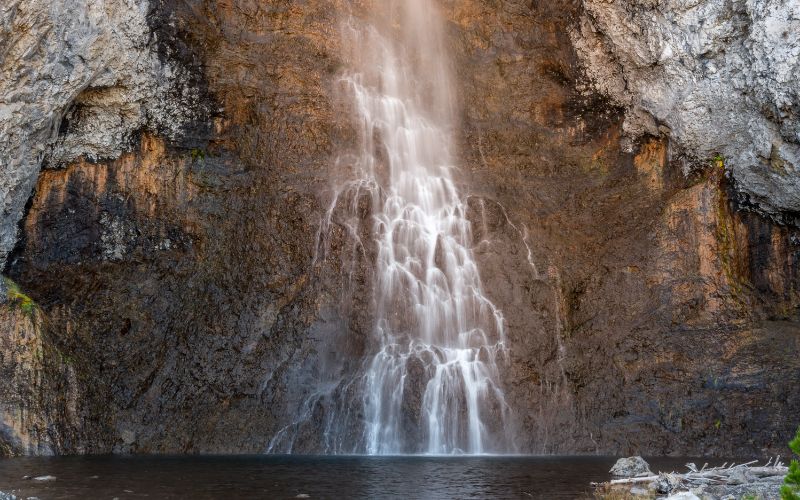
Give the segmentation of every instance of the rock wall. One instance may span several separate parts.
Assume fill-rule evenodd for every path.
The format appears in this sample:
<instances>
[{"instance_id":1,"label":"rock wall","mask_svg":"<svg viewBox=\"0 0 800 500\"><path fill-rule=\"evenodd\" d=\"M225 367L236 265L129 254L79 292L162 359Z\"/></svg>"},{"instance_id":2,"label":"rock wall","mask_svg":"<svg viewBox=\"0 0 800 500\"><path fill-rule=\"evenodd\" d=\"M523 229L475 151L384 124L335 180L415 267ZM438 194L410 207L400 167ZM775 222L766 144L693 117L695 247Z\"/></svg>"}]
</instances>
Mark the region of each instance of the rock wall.
<instances>
[{"instance_id":1,"label":"rock wall","mask_svg":"<svg viewBox=\"0 0 800 500\"><path fill-rule=\"evenodd\" d=\"M76 429L81 425L77 419L77 408L79 397L79 385L74 365L74 360L57 349L47 336L43 327L43 317L35 303L23 303L27 299L13 293L7 302L0 306L0 417L0 456L35 455L51 455L72 445L80 452L80 445L75 442ZM12 283L10 289L18 291Z\"/></svg>"},{"instance_id":2,"label":"rock wall","mask_svg":"<svg viewBox=\"0 0 800 500\"><path fill-rule=\"evenodd\" d=\"M779 221L793 222L800 205L800 81L800 4L786 0L718 1L602 1L586 0L579 24L571 34L588 80L588 88L600 92L625 109L625 148L631 151L636 139L645 134L671 137L674 155L679 153L686 161L684 172L722 158L745 201Z\"/></svg>"},{"instance_id":3,"label":"rock wall","mask_svg":"<svg viewBox=\"0 0 800 500\"><path fill-rule=\"evenodd\" d=\"M461 151L474 207L480 265L488 292L506 315L513 352L506 383L520 420L522 449L543 452L653 453L658 454L737 453L781 446L780 440L790 437L799 398L788 382L797 376L797 251L795 229L777 226L757 215L740 211L733 183L719 165L707 164L689 176L668 140L645 135L624 151L626 110L580 87L585 70L568 34L584 14L575 3L543 6L509 2L502 9L483 2L453 2L465 118ZM756 347L766 341L777 349Z\"/></svg>"},{"instance_id":4,"label":"rock wall","mask_svg":"<svg viewBox=\"0 0 800 500\"><path fill-rule=\"evenodd\" d=\"M224 108L224 114L195 127L211 132L194 143L174 140L159 130L136 134L130 150L114 160L83 158L41 173L23 225L22 236L7 269L42 306L58 348L76 359L78 379L92 381L77 407L83 426L78 441L55 447L55 452L262 452L302 401L306 385L300 377L313 378L315 321L318 314L311 262L323 209L316 195L329 180L331 140L346 133L345 122L333 123L331 80L339 64L335 26L339 4L319 1L301 8L290 4L241 4L223 2L192 6L183 3L158 6L149 19L154 39L171 41L159 54L196 58L215 100L200 106Z\"/></svg>"},{"instance_id":5,"label":"rock wall","mask_svg":"<svg viewBox=\"0 0 800 500\"><path fill-rule=\"evenodd\" d=\"M17 227L42 165L55 169L80 157L96 160L116 158L132 146L135 132L148 128L174 140L183 135L187 126L210 111L197 103L202 96L187 68L176 60L165 57L148 23L148 16L156 15L148 1L108 1L68 0L55 2L11 0L0 7L0 97L0 148L5 152L0 159L0 169L3 173L0 183L0 266L16 242Z\"/></svg>"},{"instance_id":6,"label":"rock wall","mask_svg":"<svg viewBox=\"0 0 800 500\"><path fill-rule=\"evenodd\" d=\"M355 141L349 108L338 82L347 57L341 51L338 24L345 16L364 16L370 1L317 0L302 2L217 1L77 4L63 15L41 3L14 3L3 15L42 26L40 58L4 57L19 82L38 82L59 98L22 101L0 138L20 150L3 181L9 190L6 249L15 242L16 223L35 183L6 272L38 303L43 320L36 329L10 313L1 318L8 345L41 343L67 365L19 362L32 356L2 357L2 369L26 380L50 379L73 388L69 406L53 403L51 385L0 386L6 439L4 453L329 451L325 426L336 407L358 411L358 396L338 383L354 373L369 350L372 324L370 306L373 254L356 244L336 206L324 228L334 186L348 172L338 156ZM695 136L718 143L692 142L691 121L662 120L642 93L586 87L586 71L609 70L605 83L634 70L614 59L611 35L599 24L624 10L615 3L442 0L458 83L462 128L458 131L461 189L467 199L484 289L505 314L512 353L503 375L521 452L699 454L782 452L800 413L800 396L791 383L800 377L798 229L774 221L791 219L791 171L750 169L736 158L760 154L759 130L768 130L781 152L793 148L781 122L748 99L724 104L750 122L745 137L730 131ZM706 81L693 73L674 86L665 70L651 64L653 82L637 89L703 89ZM53 84L50 75L80 67L95 60L103 78L76 74L77 87ZM82 32L98 34L72 62L43 66L77 49L61 41ZM760 199L743 171L768 179L786 176ZM9 53L22 51L26 22L2 33L16 41ZM762 95L791 96L792 83L767 85ZM772 219L749 211L741 192L747 192ZM0 96L26 91L9 79L0 81ZM745 131L743 123L717 118L712 125ZM112 41L103 38L116 22L128 26ZM358 216L369 219L371 207L353 198ZM754 66L761 55L719 72Z\"/></svg>"}]
</instances>

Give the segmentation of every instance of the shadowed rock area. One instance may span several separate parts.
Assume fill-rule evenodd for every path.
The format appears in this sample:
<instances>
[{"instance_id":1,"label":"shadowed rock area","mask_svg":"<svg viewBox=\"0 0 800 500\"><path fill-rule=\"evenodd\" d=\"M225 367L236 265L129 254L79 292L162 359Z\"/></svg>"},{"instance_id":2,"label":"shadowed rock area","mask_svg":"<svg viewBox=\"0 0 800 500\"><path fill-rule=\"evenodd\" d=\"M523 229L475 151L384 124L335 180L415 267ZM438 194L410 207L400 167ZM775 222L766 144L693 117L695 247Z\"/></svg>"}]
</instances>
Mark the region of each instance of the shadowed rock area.
<instances>
[{"instance_id":1,"label":"shadowed rock area","mask_svg":"<svg viewBox=\"0 0 800 500\"><path fill-rule=\"evenodd\" d=\"M194 3L164 0L146 5L151 48L161 62L184 68L196 94L184 105L199 109L174 136L148 121L139 121L111 160L79 148L82 138L92 145L91 113L128 110L124 100L110 89L81 94L65 117L87 117L69 138L47 144L55 151L84 151L40 172L5 271L38 306L34 319L9 300L0 316L0 454L193 452L254 453L268 451L320 452L330 448L324 426L337 407L360 412L360 397L343 384L374 349L372 298L374 247L354 248L342 205L334 207L324 252L320 252L320 228L342 174L335 159L357 141L340 80L345 64L338 25L345 16L366 16L370 1L311 0L303 3L212 0ZM605 95L589 92L573 37L587 13L580 2L441 0L460 110L458 183L472 224L473 248L486 294L504 314L510 358L500 370L520 452L696 455L782 454L800 413L800 326L797 314L800 229L763 217L737 195L742 182L723 160L703 162L687 173L666 136L646 132L629 145L623 138L626 110ZM355 213L365 221L372 215L367 200L354 199ZM339 439L356 439L356 429L341 429Z\"/></svg>"}]
</instances>

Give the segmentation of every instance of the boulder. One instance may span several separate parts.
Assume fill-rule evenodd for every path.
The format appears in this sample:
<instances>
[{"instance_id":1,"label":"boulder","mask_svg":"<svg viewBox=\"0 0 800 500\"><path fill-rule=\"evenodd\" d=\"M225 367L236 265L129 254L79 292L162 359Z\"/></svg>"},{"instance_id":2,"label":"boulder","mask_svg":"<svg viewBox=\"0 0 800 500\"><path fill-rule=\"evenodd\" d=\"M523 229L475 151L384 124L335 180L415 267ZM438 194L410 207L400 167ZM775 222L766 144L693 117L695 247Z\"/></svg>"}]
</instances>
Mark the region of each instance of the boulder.
<instances>
[{"instance_id":1,"label":"boulder","mask_svg":"<svg viewBox=\"0 0 800 500\"><path fill-rule=\"evenodd\" d=\"M681 485L681 479L677 476L672 474L660 473L658 478L656 481L656 492L662 494L669 494Z\"/></svg>"},{"instance_id":2,"label":"boulder","mask_svg":"<svg viewBox=\"0 0 800 500\"><path fill-rule=\"evenodd\" d=\"M615 476L622 477L636 477L650 475L652 474L646 461L641 456L633 456L635 457L620 458L613 466L609 472Z\"/></svg>"}]
</instances>

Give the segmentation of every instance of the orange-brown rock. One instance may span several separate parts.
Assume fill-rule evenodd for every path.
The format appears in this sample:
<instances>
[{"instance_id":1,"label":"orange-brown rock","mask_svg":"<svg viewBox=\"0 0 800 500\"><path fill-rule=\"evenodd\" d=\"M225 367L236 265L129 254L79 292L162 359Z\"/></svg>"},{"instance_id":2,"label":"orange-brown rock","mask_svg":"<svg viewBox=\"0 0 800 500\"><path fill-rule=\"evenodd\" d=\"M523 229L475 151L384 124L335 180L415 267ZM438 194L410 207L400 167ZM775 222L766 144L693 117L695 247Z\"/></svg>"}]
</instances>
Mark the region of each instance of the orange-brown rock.
<instances>
[{"instance_id":1,"label":"orange-brown rock","mask_svg":"<svg viewBox=\"0 0 800 500\"><path fill-rule=\"evenodd\" d=\"M40 175L8 273L39 303L46 321L47 343L72 358L79 388L74 410L80 425L62 424L71 438L52 442L54 452L264 452L282 431L291 432L295 452L325 451L324 428L332 407L313 395L355 373L371 344L371 256L369 248L354 249L336 212L328 236L329 258L318 260L320 226L331 199L331 186L348 172L336 159L355 139L339 80L346 57L341 52L338 24L344 15L363 16L369 2L207 0L193 4L163 0L153 29L169 33L174 56L196 58L217 112L192 148L143 131L134 150L113 161L82 161ZM578 2L443 0L463 120L458 135L462 191L468 198L476 254L486 292L505 314L511 353L503 378L522 452L682 454L734 454L782 450L800 414L800 329L797 322L799 230L770 222L736 204L727 178L714 165L687 180L664 138L644 138L633 154L620 151L622 113L601 99L580 94L577 61L567 33L579 14ZM359 397L342 385L331 397L357 402ZM358 205L365 218L371 207Z\"/></svg>"}]
</instances>

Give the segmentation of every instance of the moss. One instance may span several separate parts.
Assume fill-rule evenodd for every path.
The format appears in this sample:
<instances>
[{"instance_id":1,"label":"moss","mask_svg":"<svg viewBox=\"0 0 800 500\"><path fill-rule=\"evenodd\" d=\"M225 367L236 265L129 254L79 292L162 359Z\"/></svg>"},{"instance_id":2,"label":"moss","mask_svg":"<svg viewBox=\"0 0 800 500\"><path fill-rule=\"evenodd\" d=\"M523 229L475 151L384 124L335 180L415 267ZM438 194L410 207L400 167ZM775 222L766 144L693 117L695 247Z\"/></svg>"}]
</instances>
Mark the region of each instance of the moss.
<instances>
[{"instance_id":1,"label":"moss","mask_svg":"<svg viewBox=\"0 0 800 500\"><path fill-rule=\"evenodd\" d=\"M19 285L8 277L3 277L7 291L7 300L15 307L19 308L26 316L31 317L38 311L39 307L31 297L26 294L20 289Z\"/></svg>"},{"instance_id":2,"label":"moss","mask_svg":"<svg viewBox=\"0 0 800 500\"><path fill-rule=\"evenodd\" d=\"M784 481L784 487L783 485L780 492L782 500L800 500L800 463L796 459L791 461L789 468L789 471ZM795 454L800 455L800 427L798 427L795 437L788 445Z\"/></svg>"},{"instance_id":3,"label":"moss","mask_svg":"<svg viewBox=\"0 0 800 500\"><path fill-rule=\"evenodd\" d=\"M193 162L204 161L207 155L207 152L203 149L198 148L194 148L190 150L190 156Z\"/></svg>"},{"instance_id":4,"label":"moss","mask_svg":"<svg viewBox=\"0 0 800 500\"><path fill-rule=\"evenodd\" d=\"M718 168L720 169L724 169L725 167L725 159L721 154L717 153L712 159L712 164Z\"/></svg>"},{"instance_id":5,"label":"moss","mask_svg":"<svg viewBox=\"0 0 800 500\"><path fill-rule=\"evenodd\" d=\"M719 199L717 206L717 220L716 237L718 245L718 252L721 266L731 290L731 295L735 298L741 298L743 291L743 284L736 271L736 266L735 257L737 252L735 235L726 208L727 200L722 190L718 190Z\"/></svg>"},{"instance_id":6,"label":"moss","mask_svg":"<svg viewBox=\"0 0 800 500\"><path fill-rule=\"evenodd\" d=\"M58 347L54 347L59 360L62 365L75 365L75 358L68 354L63 353Z\"/></svg>"}]
</instances>

